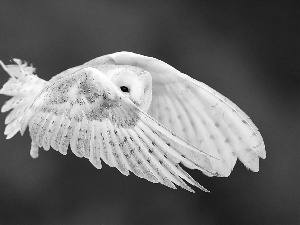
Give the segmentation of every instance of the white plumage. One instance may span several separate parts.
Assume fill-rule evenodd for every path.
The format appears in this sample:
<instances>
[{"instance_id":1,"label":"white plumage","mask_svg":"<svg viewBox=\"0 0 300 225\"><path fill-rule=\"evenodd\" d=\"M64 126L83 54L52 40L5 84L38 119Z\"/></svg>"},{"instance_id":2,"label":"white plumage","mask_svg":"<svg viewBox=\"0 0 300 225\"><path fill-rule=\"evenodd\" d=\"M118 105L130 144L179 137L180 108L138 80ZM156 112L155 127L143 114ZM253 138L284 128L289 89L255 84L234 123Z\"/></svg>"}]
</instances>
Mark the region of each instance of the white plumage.
<instances>
[{"instance_id":1,"label":"white plumage","mask_svg":"<svg viewBox=\"0 0 300 225\"><path fill-rule=\"evenodd\" d=\"M76 156L87 158L96 168L100 169L103 161L111 167L116 167L123 175L129 175L129 171L140 177L155 183L161 183L174 189L177 185L188 190L193 191L185 182L207 191L182 169L179 163L191 169L198 169L208 176L229 176L238 158L246 167L255 172L259 170L259 157L266 158L263 140L258 130L246 114L227 98L206 85L184 74L167 64L157 59L128 52L119 52L97 58L82 65L67 70L55 76L49 81L45 81L34 74L35 69L17 59L13 59L16 64L6 66L0 61L1 65L11 77L4 85L0 93L13 97L3 105L1 112L13 109L5 119L7 138L12 138L19 130L22 135L28 125L32 141L30 154L34 158L38 157L38 148L42 147L47 151L51 147L62 154L67 154L68 145Z\"/></svg>"}]
</instances>

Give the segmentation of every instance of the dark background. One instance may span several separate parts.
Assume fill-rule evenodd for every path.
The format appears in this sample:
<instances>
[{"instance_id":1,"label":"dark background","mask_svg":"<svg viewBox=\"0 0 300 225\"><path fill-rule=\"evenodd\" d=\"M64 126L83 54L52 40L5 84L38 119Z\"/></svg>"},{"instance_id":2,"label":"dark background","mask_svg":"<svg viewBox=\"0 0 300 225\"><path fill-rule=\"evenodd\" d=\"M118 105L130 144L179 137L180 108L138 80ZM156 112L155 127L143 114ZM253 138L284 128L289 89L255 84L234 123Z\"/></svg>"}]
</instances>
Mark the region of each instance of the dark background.
<instances>
[{"instance_id":1,"label":"dark background","mask_svg":"<svg viewBox=\"0 0 300 225\"><path fill-rule=\"evenodd\" d=\"M300 123L299 84L299 26L297 1L164 1L160 0L142 1L119 1L113 0L89 1L9 1L0 0L0 59L7 64L12 57L21 58L34 64L40 77L47 80L65 69L76 66L96 57L118 51L125 50L159 58L185 73L209 85L229 98L245 111L259 128L264 139L267 152L267 160L260 160L260 173L250 172L239 162L229 178L209 178L196 171L189 171L192 176L212 192L208 194L198 190L195 195L181 189L173 190L158 184L154 184L134 176L125 177L116 170L105 165L103 169L97 170L86 160L77 158L71 152L66 157L52 150L46 152L42 150L38 159L34 160L29 156L30 142L28 131L23 138L18 134L12 139L6 140L4 135L0 135L0 224L204 224L300 224L299 174L299 127ZM1 69L0 74L0 85L4 84L9 76ZM0 114L0 133L4 133L4 120L6 115ZM1 105L9 98L1 95L0 100Z\"/></svg>"}]
</instances>

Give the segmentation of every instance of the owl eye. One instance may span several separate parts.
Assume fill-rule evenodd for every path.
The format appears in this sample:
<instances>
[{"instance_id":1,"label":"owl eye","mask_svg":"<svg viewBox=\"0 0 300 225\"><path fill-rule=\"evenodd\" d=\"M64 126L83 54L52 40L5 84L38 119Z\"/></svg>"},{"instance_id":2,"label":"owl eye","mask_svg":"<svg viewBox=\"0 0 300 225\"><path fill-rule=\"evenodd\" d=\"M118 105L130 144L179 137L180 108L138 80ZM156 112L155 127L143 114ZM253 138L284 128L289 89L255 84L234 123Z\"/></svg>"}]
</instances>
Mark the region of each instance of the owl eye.
<instances>
[{"instance_id":1,"label":"owl eye","mask_svg":"<svg viewBox=\"0 0 300 225\"><path fill-rule=\"evenodd\" d=\"M122 92L129 92L129 91L128 87L124 86L121 86L120 88Z\"/></svg>"}]
</instances>

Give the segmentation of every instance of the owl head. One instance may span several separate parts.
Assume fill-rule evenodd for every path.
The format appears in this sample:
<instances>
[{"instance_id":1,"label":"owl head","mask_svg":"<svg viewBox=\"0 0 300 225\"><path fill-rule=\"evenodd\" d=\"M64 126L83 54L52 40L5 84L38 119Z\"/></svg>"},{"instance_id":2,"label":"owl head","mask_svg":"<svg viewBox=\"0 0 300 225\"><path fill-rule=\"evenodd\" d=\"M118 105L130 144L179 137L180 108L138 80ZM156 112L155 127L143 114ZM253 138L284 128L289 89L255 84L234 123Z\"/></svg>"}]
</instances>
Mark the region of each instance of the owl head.
<instances>
[{"instance_id":1,"label":"owl head","mask_svg":"<svg viewBox=\"0 0 300 225\"><path fill-rule=\"evenodd\" d=\"M149 109L152 99L152 78L150 73L137 67L131 66L123 66L110 71L108 75L112 81L123 94L124 96L129 98L132 102L145 112Z\"/></svg>"}]
</instances>

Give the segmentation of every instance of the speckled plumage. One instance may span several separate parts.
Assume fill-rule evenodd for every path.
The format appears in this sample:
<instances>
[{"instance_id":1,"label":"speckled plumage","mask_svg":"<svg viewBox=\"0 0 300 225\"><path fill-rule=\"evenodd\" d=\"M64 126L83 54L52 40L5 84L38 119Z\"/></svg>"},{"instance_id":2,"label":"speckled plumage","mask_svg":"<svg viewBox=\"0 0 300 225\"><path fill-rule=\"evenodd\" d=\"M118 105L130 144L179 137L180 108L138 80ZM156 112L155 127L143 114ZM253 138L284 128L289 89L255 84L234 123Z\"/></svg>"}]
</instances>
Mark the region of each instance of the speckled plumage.
<instances>
[{"instance_id":1,"label":"speckled plumage","mask_svg":"<svg viewBox=\"0 0 300 225\"><path fill-rule=\"evenodd\" d=\"M177 185L188 190L193 191L185 182L208 191L200 185L180 167L179 162L190 169L197 169L209 176L228 176L233 168L238 157L251 171L259 171L259 157L265 158L265 150L262 138L258 130L246 114L228 99L206 85L187 76L160 60L128 52L119 52L97 58L82 65L67 70L55 76L49 81L45 81L34 75L34 68L23 63L19 60L14 60L16 64L6 66L0 61L3 68L12 76L0 91L0 93L13 96L2 108L2 112L13 109L5 120L6 125L5 133L9 139L19 131L22 135L28 125L32 142L30 154L33 158L38 157L38 148L43 148L48 151L51 147L62 154L67 154L68 145L76 156L87 158L98 169L102 168L101 160L110 166L115 167L124 175L129 175L129 170L137 176L155 183L161 183L174 189Z\"/></svg>"}]
</instances>

